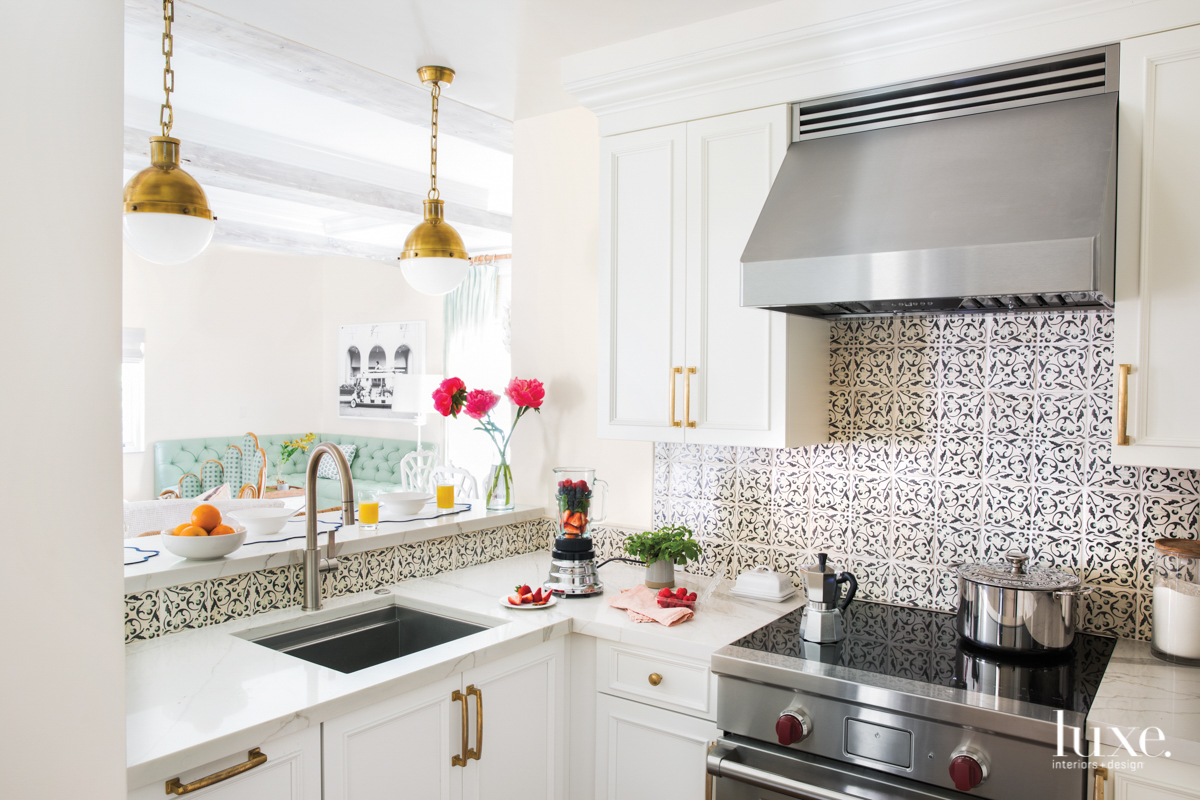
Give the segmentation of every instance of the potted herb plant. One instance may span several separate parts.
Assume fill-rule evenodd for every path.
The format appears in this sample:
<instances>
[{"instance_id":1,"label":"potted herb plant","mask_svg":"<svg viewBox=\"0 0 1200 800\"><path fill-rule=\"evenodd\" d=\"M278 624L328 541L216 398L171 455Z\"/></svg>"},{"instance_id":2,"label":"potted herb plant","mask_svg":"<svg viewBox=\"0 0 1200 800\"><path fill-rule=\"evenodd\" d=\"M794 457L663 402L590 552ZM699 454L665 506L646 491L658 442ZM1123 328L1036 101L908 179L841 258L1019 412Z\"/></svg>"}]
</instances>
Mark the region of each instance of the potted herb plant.
<instances>
[{"instance_id":1,"label":"potted herb plant","mask_svg":"<svg viewBox=\"0 0 1200 800\"><path fill-rule=\"evenodd\" d=\"M699 558L701 545L693 538L693 531L685 526L667 525L657 529L628 536L624 543L624 552L643 561L647 567L645 583L648 588L657 589L674 587L674 565L684 565Z\"/></svg>"}]
</instances>

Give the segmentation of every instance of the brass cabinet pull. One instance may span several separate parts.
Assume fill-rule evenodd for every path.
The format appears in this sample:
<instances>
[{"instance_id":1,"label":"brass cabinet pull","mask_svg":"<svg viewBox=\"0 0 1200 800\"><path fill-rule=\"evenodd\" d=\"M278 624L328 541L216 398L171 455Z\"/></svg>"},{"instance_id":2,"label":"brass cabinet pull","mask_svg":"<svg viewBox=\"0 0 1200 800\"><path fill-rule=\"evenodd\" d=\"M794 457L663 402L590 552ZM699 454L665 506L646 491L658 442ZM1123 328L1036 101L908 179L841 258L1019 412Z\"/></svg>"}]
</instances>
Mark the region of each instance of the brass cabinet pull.
<instances>
[{"instance_id":1,"label":"brass cabinet pull","mask_svg":"<svg viewBox=\"0 0 1200 800\"><path fill-rule=\"evenodd\" d=\"M166 782L165 794L183 795L210 786L247 771L267 762L268 758L258 747L248 751L246 761L183 785L177 777Z\"/></svg>"},{"instance_id":2,"label":"brass cabinet pull","mask_svg":"<svg viewBox=\"0 0 1200 800\"><path fill-rule=\"evenodd\" d=\"M661 674L655 673L651 673L648 677L649 684L653 686L657 686L661 683L663 679Z\"/></svg>"},{"instance_id":3,"label":"brass cabinet pull","mask_svg":"<svg viewBox=\"0 0 1200 800\"><path fill-rule=\"evenodd\" d=\"M455 689L451 694L452 702L457 702L461 701L461 743L460 754L452 756L452 766L461 767L465 767L471 751L468 750L468 717L467 696Z\"/></svg>"},{"instance_id":4,"label":"brass cabinet pull","mask_svg":"<svg viewBox=\"0 0 1200 800\"><path fill-rule=\"evenodd\" d=\"M1117 422L1116 445L1121 446L1129 446L1129 439L1127 433L1128 411L1128 380L1131 369L1131 364L1119 364L1118 369L1117 408Z\"/></svg>"},{"instance_id":5,"label":"brass cabinet pull","mask_svg":"<svg viewBox=\"0 0 1200 800\"><path fill-rule=\"evenodd\" d=\"M696 428L696 422L691 420L690 415L690 376L697 373L696 367L688 367L686 371L685 382L685 428Z\"/></svg>"},{"instance_id":6,"label":"brass cabinet pull","mask_svg":"<svg viewBox=\"0 0 1200 800\"><path fill-rule=\"evenodd\" d=\"M682 423L676 418L676 376L683 373L682 367L673 367L670 374L670 418L672 427L681 427Z\"/></svg>"},{"instance_id":7,"label":"brass cabinet pull","mask_svg":"<svg viewBox=\"0 0 1200 800\"><path fill-rule=\"evenodd\" d=\"M1098 765L1094 767L1094 785L1093 800L1104 800L1105 794L1105 783L1108 776L1108 768Z\"/></svg>"},{"instance_id":8,"label":"brass cabinet pull","mask_svg":"<svg viewBox=\"0 0 1200 800\"><path fill-rule=\"evenodd\" d=\"M473 685L469 685L464 695L468 697L473 695L476 699L476 748L466 750L466 758L471 759L480 760L482 755L483 723L483 714L482 691ZM465 727L465 699L464 701L464 729ZM466 739L464 734L464 744Z\"/></svg>"}]
</instances>

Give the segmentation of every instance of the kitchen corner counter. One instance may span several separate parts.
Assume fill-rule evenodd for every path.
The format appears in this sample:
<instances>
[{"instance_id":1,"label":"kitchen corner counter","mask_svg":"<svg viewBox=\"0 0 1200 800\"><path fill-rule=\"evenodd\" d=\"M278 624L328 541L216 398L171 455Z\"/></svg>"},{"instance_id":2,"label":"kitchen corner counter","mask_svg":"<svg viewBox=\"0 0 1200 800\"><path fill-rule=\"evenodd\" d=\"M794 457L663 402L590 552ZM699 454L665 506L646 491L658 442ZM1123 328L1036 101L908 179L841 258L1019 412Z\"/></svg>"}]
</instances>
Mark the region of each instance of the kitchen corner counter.
<instances>
[{"instance_id":1,"label":"kitchen corner counter","mask_svg":"<svg viewBox=\"0 0 1200 800\"><path fill-rule=\"evenodd\" d=\"M1150 752L1170 751L1170 759L1200 766L1200 668L1172 664L1153 657L1149 642L1119 639L1087 719L1088 741L1096 741L1098 728L1099 744L1115 748L1124 746L1115 734L1118 730L1136 749L1142 730L1157 727L1166 739L1160 742L1151 737L1148 743Z\"/></svg>"},{"instance_id":2,"label":"kitchen corner counter","mask_svg":"<svg viewBox=\"0 0 1200 800\"><path fill-rule=\"evenodd\" d=\"M498 601L519 583L540 584L549 572L550 553L541 551L397 584L386 589L329 599L322 611L306 614L296 607L130 644L126 646L127 778L130 789L176 776L179 772L259 744L276 734L293 732L572 632L659 650L706 661L713 651L788 613L803 603L800 595L780 604L737 599L727 593L733 582L725 580L691 621L668 629L655 623L633 623L626 612L609 607L608 598L641 582L643 569L615 562L601 569L606 592L599 597L562 599L546 610L504 609ZM394 604L439 612L496 628L350 674L332 671L242 639L247 631L262 635ZM703 585L709 579L684 577L687 585Z\"/></svg>"}]
</instances>

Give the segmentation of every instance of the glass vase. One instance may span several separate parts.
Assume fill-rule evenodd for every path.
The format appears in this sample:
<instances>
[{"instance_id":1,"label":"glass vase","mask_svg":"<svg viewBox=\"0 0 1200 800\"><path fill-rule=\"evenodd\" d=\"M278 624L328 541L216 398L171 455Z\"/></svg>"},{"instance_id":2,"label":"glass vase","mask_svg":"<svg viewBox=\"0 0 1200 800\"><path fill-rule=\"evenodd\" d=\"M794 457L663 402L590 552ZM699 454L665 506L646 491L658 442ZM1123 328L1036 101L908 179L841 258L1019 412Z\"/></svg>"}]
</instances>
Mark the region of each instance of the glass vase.
<instances>
[{"instance_id":1,"label":"glass vase","mask_svg":"<svg viewBox=\"0 0 1200 800\"><path fill-rule=\"evenodd\" d=\"M487 511L505 511L512 510L515 506L515 488L511 468L503 455L499 463L492 466L487 479L485 492L486 506Z\"/></svg>"}]
</instances>

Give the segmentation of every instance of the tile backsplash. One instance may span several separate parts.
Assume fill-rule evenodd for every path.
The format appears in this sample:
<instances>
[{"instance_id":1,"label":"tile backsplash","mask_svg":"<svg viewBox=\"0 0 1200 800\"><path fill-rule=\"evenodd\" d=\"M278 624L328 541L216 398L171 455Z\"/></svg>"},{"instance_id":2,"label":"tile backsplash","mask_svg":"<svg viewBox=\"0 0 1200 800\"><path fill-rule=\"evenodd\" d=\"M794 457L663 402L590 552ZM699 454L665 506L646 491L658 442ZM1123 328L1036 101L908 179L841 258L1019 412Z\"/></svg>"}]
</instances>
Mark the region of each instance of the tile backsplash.
<instances>
[{"instance_id":1,"label":"tile backsplash","mask_svg":"<svg viewBox=\"0 0 1200 800\"><path fill-rule=\"evenodd\" d=\"M1031 553L1035 561L1077 573L1097 589L1083 605L1081 624L1085 630L1148 639L1153 541L1160 536L1196 537L1200 474L1190 471L1113 466L1109 457L1113 417L1113 319L1109 311L1068 311L1043 313L859 318L833 322L831 329L830 444L781 450L658 443L655 447L654 523L687 524L703 542L705 567L724 562L732 575L762 562L793 574L818 551L829 552L833 566L856 574L862 598L951 611L958 599L952 564L966 560L995 559L1014 547Z\"/></svg>"}]
</instances>

